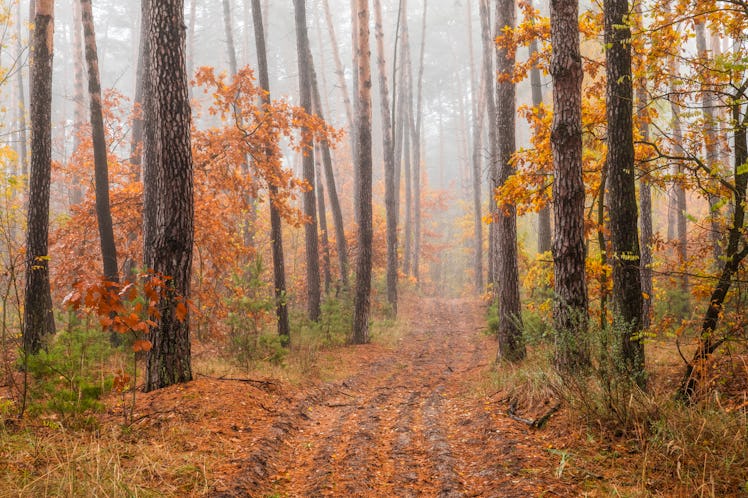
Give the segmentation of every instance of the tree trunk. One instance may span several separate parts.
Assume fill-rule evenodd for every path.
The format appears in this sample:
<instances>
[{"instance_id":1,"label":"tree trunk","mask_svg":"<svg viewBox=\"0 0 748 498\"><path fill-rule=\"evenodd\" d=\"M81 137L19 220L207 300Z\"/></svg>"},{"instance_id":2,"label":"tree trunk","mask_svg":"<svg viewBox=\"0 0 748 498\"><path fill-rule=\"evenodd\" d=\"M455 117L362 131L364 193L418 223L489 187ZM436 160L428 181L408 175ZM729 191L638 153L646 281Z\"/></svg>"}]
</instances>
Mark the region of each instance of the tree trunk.
<instances>
[{"instance_id":1,"label":"tree trunk","mask_svg":"<svg viewBox=\"0 0 748 498\"><path fill-rule=\"evenodd\" d=\"M397 283L398 277L397 270L397 218L395 200L395 159L391 110L388 88L384 48L381 5L380 0L374 0L374 4L379 77L380 98L382 126L385 181L386 231L387 255L387 299L394 313L397 314Z\"/></svg>"},{"instance_id":2,"label":"tree trunk","mask_svg":"<svg viewBox=\"0 0 748 498\"><path fill-rule=\"evenodd\" d=\"M489 182L488 195L488 210L491 220L488 229L488 256L487 283L492 286L497 282L496 274L497 268L497 253L496 248L498 211L494 196L494 186L498 178L498 144L496 131L494 126L490 125L487 127L489 152L487 161ZM481 37L483 42L483 72L486 85L486 104L487 122L492 124L497 123L495 99L496 75L494 71L493 59L492 55L495 51L495 44L491 28L491 10L489 6L489 0L480 0Z\"/></svg>"},{"instance_id":3,"label":"tree trunk","mask_svg":"<svg viewBox=\"0 0 748 498\"><path fill-rule=\"evenodd\" d=\"M155 181L153 193L149 200L153 205L155 215L144 250L145 264L157 274L169 277L159 303L160 315L149 336L152 348L147 352L145 390L150 391L192 379L190 344L190 326L189 307L185 301L189 299L193 242L194 236L193 165L190 144L190 123L191 119L185 59L184 0L162 0L150 3L147 17L150 52L149 89L146 102L146 129L144 147L144 161L146 170Z\"/></svg>"},{"instance_id":4,"label":"tree trunk","mask_svg":"<svg viewBox=\"0 0 748 498\"><path fill-rule=\"evenodd\" d=\"M286 347L290 342L290 327L286 299L286 289L281 216L279 210L272 201L273 196L277 194L277 187L271 185L269 202L271 223L271 232L274 280L274 290L278 332L282 343ZM270 103L270 92L267 57L265 39L262 10L261 9L260 0L252 0L252 7L253 21L258 62L258 74L260 86L267 92L263 95L263 103L266 105ZM270 151L265 151L267 155Z\"/></svg>"},{"instance_id":5,"label":"tree trunk","mask_svg":"<svg viewBox=\"0 0 748 498\"><path fill-rule=\"evenodd\" d=\"M336 239L340 277L343 288L347 289L349 285L348 274L348 266L347 243L345 235L342 212L337 191L332 163L332 157L330 147L326 141L322 141L319 145L322 153L322 162L324 169L328 192L328 197L331 207ZM320 118L324 120L325 116L323 111L314 63L312 57L311 52L308 53L310 63L313 104L316 113Z\"/></svg>"},{"instance_id":6,"label":"tree trunk","mask_svg":"<svg viewBox=\"0 0 748 498\"><path fill-rule=\"evenodd\" d=\"M88 70L89 98L94 159L96 211L99 230L100 242L104 276L108 282L119 282L116 245L114 238L112 217L110 208L107 148L102 111L102 99L99 72L99 67L91 0L80 0L85 43L86 62Z\"/></svg>"},{"instance_id":7,"label":"tree trunk","mask_svg":"<svg viewBox=\"0 0 748 498\"><path fill-rule=\"evenodd\" d=\"M73 125L74 129L73 134L73 154L79 149L80 145L81 131L85 123L85 114L84 61L83 28L83 22L80 2L74 0L73 5L72 45L74 68L74 93L73 97L74 111ZM83 200L83 194L81 181L78 175L75 173L71 179L72 183L70 190L69 200L71 205L75 205L80 204Z\"/></svg>"},{"instance_id":8,"label":"tree trunk","mask_svg":"<svg viewBox=\"0 0 748 498\"><path fill-rule=\"evenodd\" d=\"M746 95L734 95L731 107L734 126L734 175L735 183L732 226L729 231L723 266L719 280L711 295L703 321L698 348L691 360L686 366L678 394L680 398L691 402L702 379L701 375L708 372L707 368L709 360L726 338L716 338L715 333L722 310L724 301L731 286L733 277L739 270L748 253L748 248L744 236L746 192L748 181L748 174L742 166L748 162L748 138L746 134L746 115L742 110Z\"/></svg>"},{"instance_id":9,"label":"tree trunk","mask_svg":"<svg viewBox=\"0 0 748 498\"><path fill-rule=\"evenodd\" d=\"M304 180L309 184L310 190L303 193L303 206L304 214L311 220L305 226L306 265L307 283L307 313L310 320L315 321L319 320L321 302L318 233L315 192L314 155L313 148L309 147L304 153L302 164ZM308 114L312 113L311 69L308 55L310 51L306 21L306 0L294 0L298 63L298 67L300 78L300 104ZM307 133L307 129L302 132Z\"/></svg>"},{"instance_id":10,"label":"tree trunk","mask_svg":"<svg viewBox=\"0 0 748 498\"><path fill-rule=\"evenodd\" d=\"M18 101L17 105L19 120L18 118L19 128L18 138L19 142L19 160L18 175L28 175L27 146L27 133L26 110L25 85L23 75L23 69L21 66L16 73L16 81L18 96ZM16 11L18 20L16 28L16 40L17 58L20 59L23 52L21 12L21 3L19 0Z\"/></svg>"},{"instance_id":11,"label":"tree trunk","mask_svg":"<svg viewBox=\"0 0 748 498\"><path fill-rule=\"evenodd\" d=\"M538 237L537 241L538 247L538 253L543 253L551 251L552 234L551 229L551 206L547 204L541 208L538 214ZM530 71L532 102L533 107L539 108L543 102L543 96L540 70L537 65L533 65ZM538 52L537 39L532 39L529 46L529 56L531 57ZM532 0L530 4L532 7Z\"/></svg>"},{"instance_id":12,"label":"tree trunk","mask_svg":"<svg viewBox=\"0 0 748 498\"><path fill-rule=\"evenodd\" d=\"M684 270L688 260L687 237L687 202L685 189L680 178L686 172L681 164L677 164L672 167L675 178L672 187L672 205L669 210L672 217L668 232L671 241L673 236L677 237L677 249L679 261L683 272L680 280L681 286L682 299L688 301L689 291L689 281L688 276ZM679 84L675 78L678 66L677 57L672 57L670 61L671 73L670 90L671 94L670 101L672 120L673 140L675 149L681 151L684 141L680 107L677 96Z\"/></svg>"},{"instance_id":13,"label":"tree trunk","mask_svg":"<svg viewBox=\"0 0 748 498\"><path fill-rule=\"evenodd\" d=\"M709 90L709 82L702 82L703 113L704 123L703 130L704 143L706 154L706 164L715 175L719 175L720 164L717 130L717 122L715 114L715 94ZM715 266L719 264L722 256L720 217L719 197L711 192L707 192L707 198L710 208L709 212L710 224L710 237L712 244L712 251ZM696 42L699 55L704 64L709 64L710 58L707 47L705 28L703 21L695 23Z\"/></svg>"},{"instance_id":14,"label":"tree trunk","mask_svg":"<svg viewBox=\"0 0 748 498\"><path fill-rule=\"evenodd\" d=\"M326 215L326 208L324 198L324 190L322 182L321 167L319 163L319 150L315 150L315 157L318 163L315 169L316 179L316 194L319 225L322 247L322 258L324 281L324 286L325 294L329 294L332 282L330 248Z\"/></svg>"},{"instance_id":15,"label":"tree trunk","mask_svg":"<svg viewBox=\"0 0 748 498\"><path fill-rule=\"evenodd\" d=\"M145 5L141 17L141 29L139 43L137 68L136 72L135 95L133 105L133 115L130 162L132 168L133 180L137 181L141 175L142 154L144 127L144 111L143 106L149 71L148 58L149 49L147 32L144 30L147 24L147 20L144 16L147 11L150 0L140 0Z\"/></svg>"},{"instance_id":16,"label":"tree trunk","mask_svg":"<svg viewBox=\"0 0 748 498\"><path fill-rule=\"evenodd\" d=\"M511 204L503 207L498 214L498 250L500 255L498 270L499 323L498 334L499 346L498 355L499 359L514 361L524 359L526 352L522 335L523 331L520 302L516 218L516 208ZM503 186L515 172L510 160L515 151L515 85L511 80L501 79L497 84L496 103L496 126L499 139L498 150L499 174L497 187ZM496 32L501 33L514 28L516 16L514 0L498 0L496 6ZM500 47L497 51L497 71L501 78L510 78L514 67L515 55Z\"/></svg>"},{"instance_id":17,"label":"tree trunk","mask_svg":"<svg viewBox=\"0 0 748 498\"><path fill-rule=\"evenodd\" d=\"M413 167L414 202L413 269L413 275L420 285L420 259L421 237L421 138L423 107L423 82L425 47L425 40L428 0L424 0L423 9L421 40L419 59L419 66L417 82L417 96L415 114L412 124L413 142L413 156L414 154Z\"/></svg>"},{"instance_id":18,"label":"tree trunk","mask_svg":"<svg viewBox=\"0 0 748 498\"><path fill-rule=\"evenodd\" d=\"M352 80L354 92L358 92L359 86L359 74L358 70L359 64L357 58L357 48L359 32L358 23L358 0L350 0L351 10L351 36L352 58ZM352 138L351 149L351 156L353 160L354 184L354 192L360 192L361 188L360 183L360 169L355 165L359 154L357 149L359 133L356 127L358 124L360 111L358 107L360 100L357 96L353 98L353 110L354 118L353 125L349 132ZM354 220L356 225L360 225L359 210L354 207Z\"/></svg>"},{"instance_id":19,"label":"tree trunk","mask_svg":"<svg viewBox=\"0 0 748 498\"><path fill-rule=\"evenodd\" d=\"M344 102L347 121L350 130L353 130L354 120L350 96L345 76L345 70L342 64L338 45L329 5L328 0L322 0L324 9L326 22L331 43L331 47L336 70L336 74ZM354 136L353 141L356 141Z\"/></svg>"},{"instance_id":20,"label":"tree trunk","mask_svg":"<svg viewBox=\"0 0 748 498\"><path fill-rule=\"evenodd\" d=\"M23 331L24 354L38 353L47 337L55 332L49 277L48 241L52 143L51 134L52 72L54 19L54 0L38 0L35 5L31 52L32 61L30 74L31 92L31 160L29 178L26 249L26 276Z\"/></svg>"},{"instance_id":21,"label":"tree trunk","mask_svg":"<svg viewBox=\"0 0 748 498\"><path fill-rule=\"evenodd\" d=\"M233 76L237 74L238 68L232 24L231 5L230 0L222 0L222 6L224 25L224 30L226 38L228 62L229 66L230 75Z\"/></svg>"},{"instance_id":22,"label":"tree trunk","mask_svg":"<svg viewBox=\"0 0 748 498\"><path fill-rule=\"evenodd\" d=\"M369 325L372 258L372 151L371 128L371 84L368 0L356 0L358 36L356 47L358 65L357 148L356 168L359 172L359 189L356 194L356 205L359 221L357 267L354 303L353 342L357 344L369 343Z\"/></svg>"},{"instance_id":23,"label":"tree trunk","mask_svg":"<svg viewBox=\"0 0 748 498\"><path fill-rule=\"evenodd\" d=\"M554 172L554 219L553 248L555 291L556 296L553 313L555 334L555 362L558 368L571 372L585 369L589 363L589 351L587 334L588 316L588 302L585 272L586 250L584 228L584 214L585 192L582 176L582 149L581 90L583 71L579 43L578 0L554 0L550 10L552 54L550 71L553 81L553 95L554 113L551 134L551 144Z\"/></svg>"},{"instance_id":24,"label":"tree trunk","mask_svg":"<svg viewBox=\"0 0 748 498\"><path fill-rule=\"evenodd\" d=\"M481 71L480 83L476 83L474 53L473 55L472 2L466 2L468 23L468 36L471 76L471 92L473 129L472 134L472 169L474 240L473 268L475 281L475 286L478 293L483 292L483 230L482 207L482 145L483 123L485 107L483 101L486 85Z\"/></svg>"},{"instance_id":25,"label":"tree trunk","mask_svg":"<svg viewBox=\"0 0 748 498\"><path fill-rule=\"evenodd\" d=\"M632 98L630 32L627 22L629 11L628 0L605 0L604 7L606 54L608 145L607 167L608 171L610 229L612 246L614 312L619 325L616 330L619 334L621 358L628 372L642 387L645 383L643 342L640 334L642 325L642 293L640 273L640 254L637 227L637 207L635 181L632 115Z\"/></svg>"}]
</instances>

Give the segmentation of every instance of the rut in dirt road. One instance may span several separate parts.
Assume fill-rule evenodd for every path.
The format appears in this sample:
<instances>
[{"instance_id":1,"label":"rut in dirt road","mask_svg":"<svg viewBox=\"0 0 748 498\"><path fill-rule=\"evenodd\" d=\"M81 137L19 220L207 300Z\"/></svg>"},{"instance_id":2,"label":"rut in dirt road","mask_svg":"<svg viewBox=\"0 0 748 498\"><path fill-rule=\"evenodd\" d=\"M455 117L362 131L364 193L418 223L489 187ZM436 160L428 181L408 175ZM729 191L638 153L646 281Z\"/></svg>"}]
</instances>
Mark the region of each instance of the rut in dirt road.
<instances>
[{"instance_id":1,"label":"rut in dirt road","mask_svg":"<svg viewBox=\"0 0 748 498\"><path fill-rule=\"evenodd\" d=\"M477 303L465 300L424 299L403 312L409 318L406 332L395 349L364 365L358 373L342 382L327 384L299 401L292 409L278 415L269 436L258 439L253 447L253 456L244 464L235 487L224 496L438 496L445 497L482 496L523 497L548 492L563 496L577 495L569 486L557 481L544 467L547 462L532 460L538 451L522 453L521 448L538 444L527 430L504 418L496 403L474 393L484 371L490 369L495 353L495 342L480 332L483 311Z\"/></svg>"}]
</instances>

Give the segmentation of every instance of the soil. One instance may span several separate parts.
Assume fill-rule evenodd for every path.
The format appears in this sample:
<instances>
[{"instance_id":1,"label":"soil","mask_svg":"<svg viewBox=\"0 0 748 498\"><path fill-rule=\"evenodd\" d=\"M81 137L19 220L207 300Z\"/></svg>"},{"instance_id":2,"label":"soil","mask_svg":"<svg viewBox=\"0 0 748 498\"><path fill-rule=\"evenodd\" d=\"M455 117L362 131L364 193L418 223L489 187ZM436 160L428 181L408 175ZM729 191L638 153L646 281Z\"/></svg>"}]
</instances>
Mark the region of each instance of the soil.
<instances>
[{"instance_id":1,"label":"soil","mask_svg":"<svg viewBox=\"0 0 748 498\"><path fill-rule=\"evenodd\" d=\"M214 496L370 496L509 497L546 496L576 496L581 493L574 483L559 479L554 474L558 458L548 451L548 435L511 419L505 415L505 406L483 389L487 371L493 368L496 342L480 332L484 312L475 300L424 299L407 305L403 313L408 322L396 348L371 345L347 348L344 360L352 373L345 379L302 388L274 402L261 421L250 421L235 458L218 470L222 475L213 489Z\"/></svg>"}]
</instances>

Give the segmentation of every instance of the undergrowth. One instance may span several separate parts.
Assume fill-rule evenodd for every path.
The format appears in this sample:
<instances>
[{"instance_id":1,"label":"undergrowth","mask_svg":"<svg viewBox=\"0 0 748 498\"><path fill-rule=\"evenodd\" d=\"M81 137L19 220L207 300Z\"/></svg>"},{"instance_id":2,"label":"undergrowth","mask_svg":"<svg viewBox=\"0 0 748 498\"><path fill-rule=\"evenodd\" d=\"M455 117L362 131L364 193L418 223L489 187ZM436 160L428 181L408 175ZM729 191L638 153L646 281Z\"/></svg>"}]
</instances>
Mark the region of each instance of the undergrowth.
<instances>
[{"instance_id":1,"label":"undergrowth","mask_svg":"<svg viewBox=\"0 0 748 498\"><path fill-rule=\"evenodd\" d=\"M672 377L681 374L680 365L658 370L659 376L650 378L646 391L639 388L635 379L621 372L616 363L616 353L611 345L618 332L612 327L605 331L591 327L593 366L587 374L571 374L558 371L552 365L553 341L535 340L537 336L528 337L528 358L521 364L501 363L492 373L493 384L505 395L504 399L522 407L526 411L541 413L551 399L562 401L566 409L567 437L580 438L579 427L585 427L589 440L583 455L576 455L575 461L585 460L586 469L600 464L607 483L592 484L613 493L621 483L634 483L635 492L644 496L734 496L748 493L748 412L745 405L737 404L737 409L726 408L719 396L704 396L698 403L687 405L675 400ZM649 348L648 362L660 365L677 357L674 348ZM629 449L623 455L606 449L620 444Z\"/></svg>"}]
</instances>

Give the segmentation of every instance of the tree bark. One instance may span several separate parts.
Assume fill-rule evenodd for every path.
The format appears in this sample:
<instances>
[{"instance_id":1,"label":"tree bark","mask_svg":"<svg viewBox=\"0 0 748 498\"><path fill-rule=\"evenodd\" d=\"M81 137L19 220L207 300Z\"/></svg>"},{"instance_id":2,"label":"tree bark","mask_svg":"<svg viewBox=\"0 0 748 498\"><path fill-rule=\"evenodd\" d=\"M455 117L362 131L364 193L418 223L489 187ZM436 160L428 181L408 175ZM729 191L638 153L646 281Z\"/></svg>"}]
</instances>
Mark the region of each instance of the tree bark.
<instances>
[{"instance_id":1,"label":"tree bark","mask_svg":"<svg viewBox=\"0 0 748 498\"><path fill-rule=\"evenodd\" d=\"M286 299L286 287L281 216L279 210L273 202L273 198L277 193L277 187L271 185L269 205L270 209L272 250L274 278L274 292L278 334L281 339L281 343L286 347L290 342L290 327ZM267 57L262 10L261 9L260 0L252 0L252 11L257 55L258 59L258 74L260 86L266 91L263 97L263 103L267 106L270 102L270 90Z\"/></svg>"},{"instance_id":2,"label":"tree bark","mask_svg":"<svg viewBox=\"0 0 748 498\"><path fill-rule=\"evenodd\" d=\"M23 75L23 68L19 68L17 72L16 81L18 96L18 115L19 131L18 135L19 145L19 161L18 174L23 175L28 174L28 167L27 132L25 86ZM16 11L18 20L16 28L16 40L17 58L21 58L23 50L22 40L21 3L19 0Z\"/></svg>"},{"instance_id":3,"label":"tree bark","mask_svg":"<svg viewBox=\"0 0 748 498\"><path fill-rule=\"evenodd\" d=\"M488 210L491 220L488 229L488 248L487 283L492 286L497 282L496 274L497 268L497 250L496 252L498 209L494 197L494 186L498 178L498 144L496 131L494 126L487 126L489 154L487 159L489 180L488 197ZM489 0L480 0L481 37L483 42L483 71L486 84L486 118L488 123L497 123L495 100L496 82L492 55L495 51L495 45L491 27L491 10L489 6Z\"/></svg>"},{"instance_id":4,"label":"tree bark","mask_svg":"<svg viewBox=\"0 0 748 498\"><path fill-rule=\"evenodd\" d=\"M74 68L73 84L74 88L73 102L74 106L73 130L73 154L79 149L80 145L81 131L85 123L85 115L84 62L83 27L83 22L80 2L73 1L72 45ZM83 194L81 182L78 175L74 174L72 178L72 184L70 188L69 200L71 205L75 205L80 204L83 200Z\"/></svg>"},{"instance_id":5,"label":"tree bark","mask_svg":"<svg viewBox=\"0 0 748 498\"><path fill-rule=\"evenodd\" d=\"M31 154L28 195L26 251L26 276L23 331L24 354L38 353L47 337L55 332L49 277L49 266L48 243L52 140L51 134L52 74L54 19L54 0L38 0L35 5L31 52L32 61L30 74L31 92Z\"/></svg>"},{"instance_id":6,"label":"tree bark","mask_svg":"<svg viewBox=\"0 0 748 498\"><path fill-rule=\"evenodd\" d=\"M368 0L356 0L358 36L356 47L358 65L357 146L356 168L359 172L359 181L356 206L359 220L358 247L356 281L354 303L353 340L355 344L369 343L369 327L372 257L372 151L371 128L371 81L369 37L369 19Z\"/></svg>"},{"instance_id":7,"label":"tree bark","mask_svg":"<svg viewBox=\"0 0 748 498\"><path fill-rule=\"evenodd\" d=\"M86 61L88 70L89 98L91 126L94 157L94 169L96 208L104 276L108 282L119 282L116 245L114 240L113 225L110 205L107 148L102 111L102 101L97 50L91 0L80 0L81 11L85 42Z\"/></svg>"},{"instance_id":8,"label":"tree bark","mask_svg":"<svg viewBox=\"0 0 748 498\"><path fill-rule=\"evenodd\" d=\"M237 74L238 68L232 23L231 6L230 0L222 0L222 6L224 25L224 30L226 38L228 61L230 74L233 76Z\"/></svg>"},{"instance_id":9,"label":"tree bark","mask_svg":"<svg viewBox=\"0 0 748 498\"><path fill-rule=\"evenodd\" d=\"M498 213L498 250L500 255L498 269L500 277L498 281L499 316L498 338L499 342L498 359L517 361L523 359L526 353L523 337L519 284L516 220L516 208L512 205L506 205ZM497 187L503 186L514 173L514 168L510 162L516 148L515 137L515 85L510 79L513 72L515 60L514 54L503 48L497 48L497 70L501 80L497 83L496 104L496 126L499 139L498 148L499 173ZM496 6L496 32L501 33L514 28L516 16L514 0L498 0Z\"/></svg>"},{"instance_id":10,"label":"tree bark","mask_svg":"<svg viewBox=\"0 0 748 498\"><path fill-rule=\"evenodd\" d=\"M412 123L413 143L413 152L414 158L413 163L414 207L414 214L413 275L420 285L420 260L421 238L421 146L423 103L423 82L425 47L426 42L425 38L427 23L428 0L424 0L423 7L422 28L417 83L417 96L415 112L415 116Z\"/></svg>"},{"instance_id":11,"label":"tree bark","mask_svg":"<svg viewBox=\"0 0 748 498\"><path fill-rule=\"evenodd\" d=\"M398 270L397 265L398 261L397 250L397 217L395 199L395 156L393 138L393 133L384 48L381 5L380 0L374 0L378 70L379 70L379 80L383 143L385 183L386 228L387 262L386 274L387 282L387 299L394 313L397 314L397 292Z\"/></svg>"},{"instance_id":12,"label":"tree bark","mask_svg":"<svg viewBox=\"0 0 748 498\"><path fill-rule=\"evenodd\" d=\"M336 71L336 74L344 102L347 121L350 130L353 130L354 119L352 106L349 92L345 76L345 70L342 64L338 45L329 5L328 0L322 0L326 22L330 39ZM355 141L355 137L352 139Z\"/></svg>"},{"instance_id":13,"label":"tree bark","mask_svg":"<svg viewBox=\"0 0 748 498\"><path fill-rule=\"evenodd\" d=\"M315 157L318 163L315 169L316 181L316 193L319 224L322 254L322 260L324 280L324 288L325 294L329 294L332 282L330 248L326 215L326 207L324 197L324 190L322 182L321 167L319 163L319 150L315 150Z\"/></svg>"},{"instance_id":14,"label":"tree bark","mask_svg":"<svg viewBox=\"0 0 748 498\"><path fill-rule=\"evenodd\" d=\"M586 250L584 228L584 213L585 191L582 176L582 148L581 91L583 72L579 43L578 0L552 0L550 13L552 53L550 71L553 81L553 94L554 114L551 132L551 144L554 172L554 220L553 249L555 288L555 298L553 315L555 332L555 362L558 368L572 372L585 369L589 363L589 349L587 336L588 314L588 302L585 269Z\"/></svg>"},{"instance_id":15,"label":"tree bark","mask_svg":"<svg viewBox=\"0 0 748 498\"><path fill-rule=\"evenodd\" d=\"M159 302L160 316L149 335L152 348L147 352L145 390L150 391L192 379L190 344L190 325L189 306L191 269L194 232L193 165L190 144L190 126L191 116L188 92L185 55L184 0L162 0L150 3L147 17L150 52L149 89L146 102L146 129L144 147L144 161L146 170L155 182L149 202L153 203L154 216L144 250L145 264L157 274L169 278Z\"/></svg>"},{"instance_id":16,"label":"tree bark","mask_svg":"<svg viewBox=\"0 0 748 498\"><path fill-rule=\"evenodd\" d=\"M468 23L468 36L471 76L471 92L473 129L472 134L472 169L474 240L473 268L475 281L475 286L478 293L483 292L483 230L482 207L482 143L483 123L485 107L482 102L485 91L485 84L482 70L479 84L476 81L473 49L472 8L472 2L466 2Z\"/></svg>"},{"instance_id":17,"label":"tree bark","mask_svg":"<svg viewBox=\"0 0 748 498\"><path fill-rule=\"evenodd\" d=\"M612 248L614 314L619 324L617 328L621 358L628 372L642 387L646 383L644 368L644 348L641 336L642 318L642 293L640 273L640 255L637 225L637 209L635 181L632 112L631 51L629 43L631 35L627 19L629 12L628 0L605 0L604 5L607 87L608 155L606 160L608 171L610 229Z\"/></svg>"},{"instance_id":18,"label":"tree bark","mask_svg":"<svg viewBox=\"0 0 748 498\"><path fill-rule=\"evenodd\" d=\"M336 244L341 283L344 289L348 289L349 285L348 274L349 262L348 264L347 243L345 236L343 217L336 185L332 162L332 157L330 147L326 141L322 141L319 145L322 153L322 162L324 169L329 199L332 212L333 223L335 228ZM320 97L319 86L317 80L315 66L310 51L308 55L310 63L313 104L316 113L323 121L325 118Z\"/></svg>"},{"instance_id":19,"label":"tree bark","mask_svg":"<svg viewBox=\"0 0 748 498\"><path fill-rule=\"evenodd\" d=\"M189 24L187 38L187 78L189 83L195 72L194 54L195 52L195 36L197 0L190 0ZM192 99L193 93L192 85L188 85L189 98ZM150 3L152 0L146 0Z\"/></svg>"},{"instance_id":20,"label":"tree bark","mask_svg":"<svg viewBox=\"0 0 748 498\"><path fill-rule=\"evenodd\" d=\"M538 239L537 237L538 251L541 254L552 250L551 215L551 210L550 205L544 205L538 213ZM533 65L530 72L532 104L537 110L543 104L543 98L540 69L537 65ZM529 56L532 57L538 52L537 39L532 39L529 46ZM532 7L532 0L530 4Z\"/></svg>"},{"instance_id":21,"label":"tree bark","mask_svg":"<svg viewBox=\"0 0 748 498\"><path fill-rule=\"evenodd\" d=\"M302 164L304 180L309 184L310 190L303 193L303 210L309 221L305 226L305 235L307 287L307 313L310 320L315 321L319 320L321 311L321 301L317 215L316 211L314 185L315 185L314 158L313 148L309 147L304 153ZM312 99L310 62L308 56L310 50L306 20L306 0L294 0L298 63L300 79L300 104L307 113L312 114ZM303 129L303 134L309 131Z\"/></svg>"},{"instance_id":22,"label":"tree bark","mask_svg":"<svg viewBox=\"0 0 748 498\"><path fill-rule=\"evenodd\" d=\"M739 270L743 261L748 255L748 246L744 237L746 192L748 184L748 175L742 166L748 162L747 116L742 110L746 95L743 93L732 97L731 108L734 127L734 197L732 226L729 231L723 266L718 283L713 291L703 319L698 348L686 366L678 393L680 398L689 402L693 400L702 379L700 374L707 372L708 361L727 338L716 338L715 333L722 311L724 301L731 287L733 278Z\"/></svg>"},{"instance_id":23,"label":"tree bark","mask_svg":"<svg viewBox=\"0 0 748 498\"><path fill-rule=\"evenodd\" d=\"M702 95L703 117L704 121L703 130L704 145L706 153L706 164L715 175L719 175L720 163L717 130L717 122L715 114L715 94L709 90L709 81L702 81L701 87ZM712 192L707 192L706 196L710 207L709 213L710 223L710 237L712 244L712 251L715 266L719 264L722 256L722 240L720 222L719 197ZM704 21L696 21L695 27L697 50L700 58L704 64L709 64L710 58L707 47Z\"/></svg>"}]
</instances>

